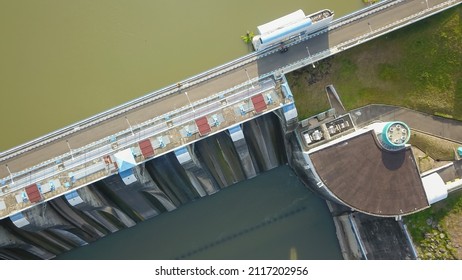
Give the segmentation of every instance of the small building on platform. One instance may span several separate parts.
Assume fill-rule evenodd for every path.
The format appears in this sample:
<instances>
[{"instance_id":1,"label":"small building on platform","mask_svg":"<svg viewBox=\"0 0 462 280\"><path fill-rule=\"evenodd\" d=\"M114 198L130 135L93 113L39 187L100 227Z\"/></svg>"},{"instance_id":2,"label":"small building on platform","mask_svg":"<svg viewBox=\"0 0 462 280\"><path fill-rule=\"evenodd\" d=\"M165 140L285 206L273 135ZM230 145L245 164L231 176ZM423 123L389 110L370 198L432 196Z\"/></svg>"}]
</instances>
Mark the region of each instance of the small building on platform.
<instances>
[{"instance_id":1,"label":"small building on platform","mask_svg":"<svg viewBox=\"0 0 462 280\"><path fill-rule=\"evenodd\" d=\"M26 187L25 189L28 198L31 203L36 203L40 201L41 201L42 197L37 185L38 184L33 184L31 185Z\"/></svg>"},{"instance_id":2,"label":"small building on platform","mask_svg":"<svg viewBox=\"0 0 462 280\"><path fill-rule=\"evenodd\" d=\"M267 107L267 105L262 94L258 94L252 97L251 98L252 102L256 113L260 113L266 109Z\"/></svg>"},{"instance_id":3,"label":"small building on platform","mask_svg":"<svg viewBox=\"0 0 462 280\"><path fill-rule=\"evenodd\" d=\"M314 170L321 182L321 187L325 187L337 200L350 208L373 216L392 217L397 217L414 213L429 207L430 205L411 147L406 143L409 138L410 130L406 125L400 122L393 123L377 123L359 130L325 142L307 151Z\"/></svg>"},{"instance_id":4,"label":"small building on platform","mask_svg":"<svg viewBox=\"0 0 462 280\"><path fill-rule=\"evenodd\" d=\"M203 136L208 134L211 132L211 128L206 117L205 116L200 118L199 118L195 120L195 122L198 128L200 136Z\"/></svg>"}]
</instances>

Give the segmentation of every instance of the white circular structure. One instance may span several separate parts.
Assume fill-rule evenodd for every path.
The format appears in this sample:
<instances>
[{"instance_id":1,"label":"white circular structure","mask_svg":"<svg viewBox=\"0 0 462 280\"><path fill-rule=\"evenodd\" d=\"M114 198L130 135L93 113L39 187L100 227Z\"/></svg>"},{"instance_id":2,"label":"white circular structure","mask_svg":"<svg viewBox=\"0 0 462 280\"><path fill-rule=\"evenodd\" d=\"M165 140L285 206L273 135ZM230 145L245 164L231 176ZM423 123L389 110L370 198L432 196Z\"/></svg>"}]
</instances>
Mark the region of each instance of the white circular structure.
<instances>
[{"instance_id":1,"label":"white circular structure","mask_svg":"<svg viewBox=\"0 0 462 280\"><path fill-rule=\"evenodd\" d=\"M392 150L402 149L408 141L410 137L410 128L403 122L396 121L394 122L390 122L385 125L382 132L381 142L383 143L385 148Z\"/></svg>"}]
</instances>

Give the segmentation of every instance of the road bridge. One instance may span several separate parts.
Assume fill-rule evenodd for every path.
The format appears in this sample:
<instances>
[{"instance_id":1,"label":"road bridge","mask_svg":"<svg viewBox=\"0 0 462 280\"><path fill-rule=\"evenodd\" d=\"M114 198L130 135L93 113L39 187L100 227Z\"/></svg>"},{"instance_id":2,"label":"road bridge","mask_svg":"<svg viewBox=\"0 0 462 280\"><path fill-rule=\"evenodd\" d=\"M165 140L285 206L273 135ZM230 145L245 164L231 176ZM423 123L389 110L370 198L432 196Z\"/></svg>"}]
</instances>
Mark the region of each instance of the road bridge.
<instances>
[{"instance_id":1,"label":"road bridge","mask_svg":"<svg viewBox=\"0 0 462 280\"><path fill-rule=\"evenodd\" d=\"M111 175L120 171L113 156L130 148L134 155L135 165L170 152L212 134L222 131L265 113L281 109L287 113L293 109L293 102L289 88L281 75L294 70L314 63L327 57L442 11L459 4L462 0L397 0L383 1L333 21L326 29L290 40L286 44L291 51L280 55L276 47L248 55L142 97L4 152L0 156L0 218L6 217ZM288 120L295 115L287 114Z\"/></svg>"}]
</instances>

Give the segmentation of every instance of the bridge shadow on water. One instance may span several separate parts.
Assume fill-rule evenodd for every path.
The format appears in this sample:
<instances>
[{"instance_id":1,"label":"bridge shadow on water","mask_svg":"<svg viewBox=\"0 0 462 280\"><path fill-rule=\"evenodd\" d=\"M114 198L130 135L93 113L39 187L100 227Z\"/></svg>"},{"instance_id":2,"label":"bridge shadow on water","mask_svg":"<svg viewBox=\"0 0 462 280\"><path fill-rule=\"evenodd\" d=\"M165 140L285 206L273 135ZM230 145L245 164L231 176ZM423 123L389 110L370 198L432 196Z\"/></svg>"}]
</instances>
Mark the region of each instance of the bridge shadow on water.
<instances>
[{"instance_id":1,"label":"bridge shadow on water","mask_svg":"<svg viewBox=\"0 0 462 280\"><path fill-rule=\"evenodd\" d=\"M188 203L177 209L140 223L135 226L104 237L88 246L80 247L64 254L59 255L58 259L114 259L133 260L200 259L222 260L233 259L290 259L290 248L296 248L299 259L340 259L341 255L330 214L324 201L309 191L286 164L263 173L256 177L230 186L213 195Z\"/></svg>"},{"instance_id":2,"label":"bridge shadow on water","mask_svg":"<svg viewBox=\"0 0 462 280\"><path fill-rule=\"evenodd\" d=\"M176 260L194 258L195 255L202 253L215 247L239 238L250 233L261 229L265 227L281 221L295 215L307 210L308 209L306 206L302 206L295 209L288 211L277 216L274 216L263 221L221 238L206 244L183 254L175 258Z\"/></svg>"}]
</instances>

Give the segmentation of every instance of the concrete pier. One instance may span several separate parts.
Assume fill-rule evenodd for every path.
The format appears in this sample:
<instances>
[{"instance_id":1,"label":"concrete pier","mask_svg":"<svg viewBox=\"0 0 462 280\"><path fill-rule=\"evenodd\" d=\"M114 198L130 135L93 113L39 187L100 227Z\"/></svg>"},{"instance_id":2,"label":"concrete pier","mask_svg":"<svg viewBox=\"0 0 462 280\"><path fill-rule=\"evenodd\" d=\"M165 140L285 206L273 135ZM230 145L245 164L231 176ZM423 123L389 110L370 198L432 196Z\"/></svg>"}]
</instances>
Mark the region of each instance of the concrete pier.
<instances>
[{"instance_id":1,"label":"concrete pier","mask_svg":"<svg viewBox=\"0 0 462 280\"><path fill-rule=\"evenodd\" d=\"M101 189L100 190L108 197L124 212L132 219L135 221L142 221L158 215L160 212L153 208L140 192L145 187L139 182L134 182L128 188L122 181L119 175L114 175L97 183Z\"/></svg>"},{"instance_id":2,"label":"concrete pier","mask_svg":"<svg viewBox=\"0 0 462 280\"><path fill-rule=\"evenodd\" d=\"M29 258L50 259L56 256L48 251L36 246L25 242L9 231L2 225L0 225L0 259L20 259Z\"/></svg>"},{"instance_id":3,"label":"concrete pier","mask_svg":"<svg viewBox=\"0 0 462 280\"><path fill-rule=\"evenodd\" d=\"M157 209L164 209L167 211L171 211L177 208L170 198L162 191L156 183L151 177L146 169L144 164L135 167L135 175L142 185L146 186L141 190L141 193L144 193L148 199L154 204Z\"/></svg>"},{"instance_id":4,"label":"concrete pier","mask_svg":"<svg viewBox=\"0 0 462 280\"><path fill-rule=\"evenodd\" d=\"M238 154L245 173L247 179L254 178L257 174L256 170L249 152L248 146L246 141L242 130L240 125L230 128L228 131L233 142L233 144Z\"/></svg>"},{"instance_id":5,"label":"concrete pier","mask_svg":"<svg viewBox=\"0 0 462 280\"><path fill-rule=\"evenodd\" d=\"M216 192L220 189L216 182L210 174L202 166L196 156L193 150L188 146L175 150L175 155L179 162L183 167L186 171L189 178L190 178L191 182L196 189L200 195L202 197L206 195L210 195Z\"/></svg>"},{"instance_id":6,"label":"concrete pier","mask_svg":"<svg viewBox=\"0 0 462 280\"><path fill-rule=\"evenodd\" d=\"M91 185L65 195L65 197L68 201L69 204L94 220L99 223L106 229L111 232L115 232L123 228L127 228L135 225L135 222L128 216L114 205L101 194L95 186Z\"/></svg>"}]
</instances>

